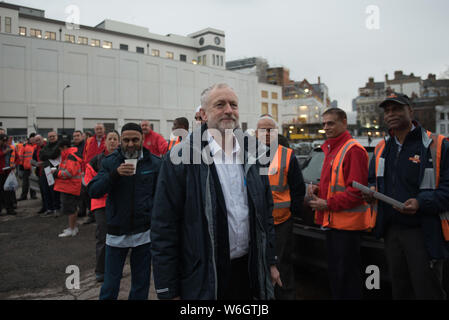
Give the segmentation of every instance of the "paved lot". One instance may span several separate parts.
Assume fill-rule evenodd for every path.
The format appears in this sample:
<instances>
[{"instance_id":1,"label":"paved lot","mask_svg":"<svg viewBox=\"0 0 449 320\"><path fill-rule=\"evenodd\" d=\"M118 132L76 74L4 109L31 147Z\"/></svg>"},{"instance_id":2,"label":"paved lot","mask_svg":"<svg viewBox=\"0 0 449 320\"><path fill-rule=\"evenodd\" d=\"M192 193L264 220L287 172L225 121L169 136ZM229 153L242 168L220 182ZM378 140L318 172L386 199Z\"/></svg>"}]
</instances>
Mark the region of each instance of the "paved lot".
<instances>
[{"instance_id":1,"label":"paved lot","mask_svg":"<svg viewBox=\"0 0 449 320\"><path fill-rule=\"evenodd\" d=\"M0 269L0 299L28 299L87 300L98 300L101 284L96 282L94 273L95 261L95 224L83 225L79 226L80 233L76 236L68 238L58 238L58 234L68 225L67 217L42 217L36 213L40 208L40 200L26 200L18 203L17 216L5 215L4 210L0 216L0 246L1 250ZM77 265L80 271L80 289L67 290L66 285L66 279L74 273L65 273L68 265ZM120 292L119 299L127 299L130 286L130 275L129 260L124 269ZM153 284L151 284L149 299L157 299L154 290Z\"/></svg>"}]
</instances>

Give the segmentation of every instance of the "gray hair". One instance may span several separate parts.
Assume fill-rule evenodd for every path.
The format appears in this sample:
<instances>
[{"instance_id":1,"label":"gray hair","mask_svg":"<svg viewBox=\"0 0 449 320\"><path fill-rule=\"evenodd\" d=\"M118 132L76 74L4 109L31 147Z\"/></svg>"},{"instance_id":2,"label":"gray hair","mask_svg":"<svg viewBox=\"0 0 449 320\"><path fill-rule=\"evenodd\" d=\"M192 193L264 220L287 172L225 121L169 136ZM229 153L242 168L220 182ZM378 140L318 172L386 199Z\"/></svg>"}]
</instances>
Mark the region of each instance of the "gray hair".
<instances>
[{"instance_id":1,"label":"gray hair","mask_svg":"<svg viewBox=\"0 0 449 320\"><path fill-rule=\"evenodd\" d=\"M257 126L258 125L260 121L266 119L271 120L274 124L276 129L280 128L279 127L278 123L275 120L270 114L265 114L261 116L260 116L257 122Z\"/></svg>"},{"instance_id":2,"label":"gray hair","mask_svg":"<svg viewBox=\"0 0 449 320\"><path fill-rule=\"evenodd\" d=\"M225 83L217 83L219 84L215 84L205 89L201 94L201 100L200 98L201 104L201 108L204 110L206 110L207 104L209 97L211 91L215 89L228 88L234 91L234 89L227 84Z\"/></svg>"}]
</instances>

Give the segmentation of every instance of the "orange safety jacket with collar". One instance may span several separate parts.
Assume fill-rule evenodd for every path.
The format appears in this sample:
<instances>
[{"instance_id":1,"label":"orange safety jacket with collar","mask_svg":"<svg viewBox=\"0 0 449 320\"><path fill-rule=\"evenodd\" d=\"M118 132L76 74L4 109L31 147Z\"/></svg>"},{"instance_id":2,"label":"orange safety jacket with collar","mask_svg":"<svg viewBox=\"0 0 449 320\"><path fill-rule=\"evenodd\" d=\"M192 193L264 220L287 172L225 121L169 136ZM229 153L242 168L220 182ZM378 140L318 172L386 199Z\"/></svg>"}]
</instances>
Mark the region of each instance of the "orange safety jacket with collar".
<instances>
[{"instance_id":1,"label":"orange safety jacket with collar","mask_svg":"<svg viewBox=\"0 0 449 320\"><path fill-rule=\"evenodd\" d=\"M23 166L25 170L30 170L31 168L31 162L34 151L36 146L27 143L24 147L23 150L23 158L22 156L23 162Z\"/></svg>"},{"instance_id":2,"label":"orange safety jacket with collar","mask_svg":"<svg viewBox=\"0 0 449 320\"><path fill-rule=\"evenodd\" d=\"M55 181L54 190L61 192L78 196L80 195L82 183L82 159L76 155L77 149L76 147L71 147L61 153L61 162L57 171Z\"/></svg>"},{"instance_id":3,"label":"orange safety jacket with collar","mask_svg":"<svg viewBox=\"0 0 449 320\"><path fill-rule=\"evenodd\" d=\"M441 153L443 140L448 139L441 135L434 134L430 131L426 131L428 137L432 139L432 143L430 145L430 150L432 158L436 161L432 161L433 165L433 170L435 185L421 185L420 189L434 189L438 188L440 178L441 158ZM386 144L385 140L381 140L376 146L374 151L375 163L375 169L376 177L378 177L378 170L381 156L384 150ZM440 215L443 236L445 241L449 241L449 212L445 212ZM374 208L377 212L377 200Z\"/></svg>"},{"instance_id":4,"label":"orange safety jacket with collar","mask_svg":"<svg viewBox=\"0 0 449 320\"><path fill-rule=\"evenodd\" d=\"M282 223L289 219L291 216L291 200L290 191L288 183L288 174L291 155L294 150L279 145L275 155L269 167L268 175L271 188L274 205L273 208L273 216L275 225Z\"/></svg>"},{"instance_id":5,"label":"orange safety jacket with collar","mask_svg":"<svg viewBox=\"0 0 449 320\"><path fill-rule=\"evenodd\" d=\"M369 231L374 227L376 219L376 214L372 211L371 207L368 203L364 202L362 204L356 207L336 212L333 212L329 210L324 210L323 223L323 227L327 227L340 230L363 231ZM366 157L366 164L368 168L369 158L368 154L361 144L356 139L349 139L340 149L332 162L332 169L331 178L328 189L327 200L336 195L345 192L346 188L343 171L343 165L344 159L347 153L351 148L356 147L360 148L365 151Z\"/></svg>"}]
</instances>

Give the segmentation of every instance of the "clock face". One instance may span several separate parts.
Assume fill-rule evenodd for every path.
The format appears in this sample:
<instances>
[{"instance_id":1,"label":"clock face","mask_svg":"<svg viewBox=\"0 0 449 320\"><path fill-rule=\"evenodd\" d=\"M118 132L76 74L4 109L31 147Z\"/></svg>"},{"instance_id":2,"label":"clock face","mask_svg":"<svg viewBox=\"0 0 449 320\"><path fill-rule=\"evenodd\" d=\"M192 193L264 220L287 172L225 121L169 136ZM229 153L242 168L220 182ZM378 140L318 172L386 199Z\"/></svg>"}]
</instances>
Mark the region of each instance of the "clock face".
<instances>
[{"instance_id":1,"label":"clock face","mask_svg":"<svg viewBox=\"0 0 449 320\"><path fill-rule=\"evenodd\" d=\"M202 36L199 40L199 44L202 45L204 44L204 39Z\"/></svg>"},{"instance_id":2,"label":"clock face","mask_svg":"<svg viewBox=\"0 0 449 320\"><path fill-rule=\"evenodd\" d=\"M215 37L214 40L215 44L217 45L221 44L219 43L221 42L219 37Z\"/></svg>"}]
</instances>

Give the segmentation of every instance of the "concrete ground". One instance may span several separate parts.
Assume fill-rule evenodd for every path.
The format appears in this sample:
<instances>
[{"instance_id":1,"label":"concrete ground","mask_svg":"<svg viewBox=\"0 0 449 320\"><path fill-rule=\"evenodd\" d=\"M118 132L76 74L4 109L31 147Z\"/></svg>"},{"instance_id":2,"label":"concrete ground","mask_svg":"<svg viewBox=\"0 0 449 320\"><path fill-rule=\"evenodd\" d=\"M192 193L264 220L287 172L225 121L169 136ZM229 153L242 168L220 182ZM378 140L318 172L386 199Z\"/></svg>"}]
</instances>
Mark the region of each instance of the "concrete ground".
<instances>
[{"instance_id":1,"label":"concrete ground","mask_svg":"<svg viewBox=\"0 0 449 320\"><path fill-rule=\"evenodd\" d=\"M95 224L80 225L78 236L67 238L58 238L58 234L68 226L68 220L66 216L54 217L43 217L36 212L40 209L41 200L27 200L18 202L17 216L5 215L4 210L0 216L0 299L19 300L98 300L101 284L96 282L94 270L95 266ZM120 300L127 299L130 287L130 270L128 257L123 273L119 297ZM78 266L80 273L80 284L79 289L67 289L66 283L68 277L70 284L73 277L73 272L66 273L66 268L71 265ZM150 289L149 299L157 299L152 283Z\"/></svg>"}]
</instances>

